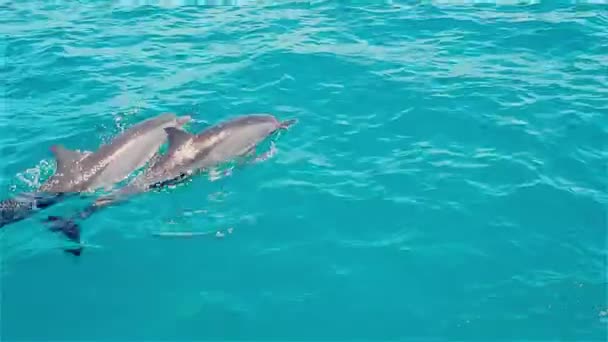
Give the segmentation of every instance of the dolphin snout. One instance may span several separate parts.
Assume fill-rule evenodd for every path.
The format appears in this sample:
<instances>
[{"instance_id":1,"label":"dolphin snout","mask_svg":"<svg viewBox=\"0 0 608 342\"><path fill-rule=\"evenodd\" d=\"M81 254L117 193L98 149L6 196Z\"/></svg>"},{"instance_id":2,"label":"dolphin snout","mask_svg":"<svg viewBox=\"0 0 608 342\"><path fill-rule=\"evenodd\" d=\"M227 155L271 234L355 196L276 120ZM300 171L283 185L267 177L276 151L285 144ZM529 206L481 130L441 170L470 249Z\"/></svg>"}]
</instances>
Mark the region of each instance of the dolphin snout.
<instances>
[{"instance_id":1,"label":"dolphin snout","mask_svg":"<svg viewBox=\"0 0 608 342\"><path fill-rule=\"evenodd\" d=\"M193 118L189 115L185 115L177 118L177 124L179 125L183 125L190 122L192 119Z\"/></svg>"}]
</instances>

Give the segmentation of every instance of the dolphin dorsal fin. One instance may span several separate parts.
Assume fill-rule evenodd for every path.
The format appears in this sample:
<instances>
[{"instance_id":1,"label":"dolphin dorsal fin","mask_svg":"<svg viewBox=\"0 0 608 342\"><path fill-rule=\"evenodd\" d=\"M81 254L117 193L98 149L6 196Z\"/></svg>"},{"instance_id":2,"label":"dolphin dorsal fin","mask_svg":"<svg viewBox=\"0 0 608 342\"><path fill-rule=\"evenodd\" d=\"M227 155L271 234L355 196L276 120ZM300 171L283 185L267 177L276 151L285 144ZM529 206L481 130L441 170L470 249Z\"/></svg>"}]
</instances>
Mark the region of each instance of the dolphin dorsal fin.
<instances>
[{"instance_id":1,"label":"dolphin dorsal fin","mask_svg":"<svg viewBox=\"0 0 608 342\"><path fill-rule=\"evenodd\" d=\"M169 147L171 150L185 143L193 137L193 135L183 130L173 127L169 127L164 129L168 137Z\"/></svg>"},{"instance_id":2,"label":"dolphin dorsal fin","mask_svg":"<svg viewBox=\"0 0 608 342\"><path fill-rule=\"evenodd\" d=\"M57 166L57 172L60 173L70 172L75 169L76 163L81 160L86 156L92 152L88 152L90 151L81 152L68 149L60 145L56 145L50 148L55 157Z\"/></svg>"}]
</instances>

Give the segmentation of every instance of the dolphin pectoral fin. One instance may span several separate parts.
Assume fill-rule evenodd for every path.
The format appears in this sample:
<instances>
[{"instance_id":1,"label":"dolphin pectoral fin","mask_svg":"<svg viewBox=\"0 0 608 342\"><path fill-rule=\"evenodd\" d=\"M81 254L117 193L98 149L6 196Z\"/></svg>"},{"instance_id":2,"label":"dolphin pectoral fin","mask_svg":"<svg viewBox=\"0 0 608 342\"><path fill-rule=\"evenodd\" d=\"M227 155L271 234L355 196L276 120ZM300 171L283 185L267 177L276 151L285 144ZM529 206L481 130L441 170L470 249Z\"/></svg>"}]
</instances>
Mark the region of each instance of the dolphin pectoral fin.
<instances>
[{"instance_id":1,"label":"dolphin pectoral fin","mask_svg":"<svg viewBox=\"0 0 608 342\"><path fill-rule=\"evenodd\" d=\"M263 153L252 160L252 163L257 163L265 161L272 157L276 154L277 150L274 142L272 141L271 141L269 150Z\"/></svg>"},{"instance_id":2,"label":"dolphin pectoral fin","mask_svg":"<svg viewBox=\"0 0 608 342\"><path fill-rule=\"evenodd\" d=\"M255 155L256 149L256 147L258 146L254 145L246 151L243 155L245 157L251 157Z\"/></svg>"},{"instance_id":3,"label":"dolphin pectoral fin","mask_svg":"<svg viewBox=\"0 0 608 342\"><path fill-rule=\"evenodd\" d=\"M248 164L252 161L255 160L256 150L257 145L254 145L245 152L236 158L235 157L236 165L238 168L243 167Z\"/></svg>"},{"instance_id":4,"label":"dolphin pectoral fin","mask_svg":"<svg viewBox=\"0 0 608 342\"><path fill-rule=\"evenodd\" d=\"M169 149L174 148L177 146L182 145L193 137L193 135L183 130L173 127L169 127L164 129L168 137L169 145Z\"/></svg>"}]
</instances>

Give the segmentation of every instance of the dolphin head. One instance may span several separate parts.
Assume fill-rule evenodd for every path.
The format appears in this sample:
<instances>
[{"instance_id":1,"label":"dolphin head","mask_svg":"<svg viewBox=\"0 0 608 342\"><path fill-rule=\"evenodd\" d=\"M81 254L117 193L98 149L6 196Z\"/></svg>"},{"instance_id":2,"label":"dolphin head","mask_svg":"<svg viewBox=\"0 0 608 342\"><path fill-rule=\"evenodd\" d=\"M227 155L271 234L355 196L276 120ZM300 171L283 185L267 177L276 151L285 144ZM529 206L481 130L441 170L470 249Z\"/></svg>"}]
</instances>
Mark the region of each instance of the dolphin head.
<instances>
[{"instance_id":1,"label":"dolphin head","mask_svg":"<svg viewBox=\"0 0 608 342\"><path fill-rule=\"evenodd\" d=\"M193 118L189 115L178 116L177 114L171 112L167 112L159 115L153 119L151 119L162 125L169 127L177 127L179 128L190 122Z\"/></svg>"},{"instance_id":2,"label":"dolphin head","mask_svg":"<svg viewBox=\"0 0 608 342\"><path fill-rule=\"evenodd\" d=\"M189 115L185 115L177 117L176 116L175 123L175 127L180 128L181 128L187 124L192 121L192 117Z\"/></svg>"},{"instance_id":3,"label":"dolphin head","mask_svg":"<svg viewBox=\"0 0 608 342\"><path fill-rule=\"evenodd\" d=\"M156 117L157 120L174 125L178 127L180 127L186 124L192 120L192 117L189 115L178 116L177 114L170 112L166 113L163 113Z\"/></svg>"},{"instance_id":4,"label":"dolphin head","mask_svg":"<svg viewBox=\"0 0 608 342\"><path fill-rule=\"evenodd\" d=\"M293 124L297 123L297 119L290 119L282 121L272 114L255 114L250 116L249 120L255 125L259 125L261 129L259 131L263 138L267 136L271 136L281 131L289 129Z\"/></svg>"},{"instance_id":5,"label":"dolphin head","mask_svg":"<svg viewBox=\"0 0 608 342\"><path fill-rule=\"evenodd\" d=\"M189 115L185 115L179 116L174 113L163 113L158 117L159 123L158 128L163 130L167 128L174 127L172 128L182 129L186 125L192 121L192 117Z\"/></svg>"},{"instance_id":6,"label":"dolphin head","mask_svg":"<svg viewBox=\"0 0 608 342\"><path fill-rule=\"evenodd\" d=\"M273 135L274 133L285 129L295 122L296 120L280 121L272 114L263 113L261 114L250 114L237 117L220 124L208 130L197 136L196 140L199 147L204 146L212 151L211 155L218 160L225 160L246 153L267 138Z\"/></svg>"}]
</instances>

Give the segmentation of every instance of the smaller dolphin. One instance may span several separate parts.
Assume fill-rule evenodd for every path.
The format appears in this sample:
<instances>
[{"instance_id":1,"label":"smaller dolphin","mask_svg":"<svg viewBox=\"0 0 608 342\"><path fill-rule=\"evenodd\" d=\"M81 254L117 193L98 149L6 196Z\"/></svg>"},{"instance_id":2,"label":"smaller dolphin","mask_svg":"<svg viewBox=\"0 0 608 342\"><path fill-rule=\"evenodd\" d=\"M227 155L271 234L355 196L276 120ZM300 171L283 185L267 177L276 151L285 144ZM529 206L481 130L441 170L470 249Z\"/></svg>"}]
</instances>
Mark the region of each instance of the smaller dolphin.
<instances>
[{"instance_id":1,"label":"smaller dolphin","mask_svg":"<svg viewBox=\"0 0 608 342\"><path fill-rule=\"evenodd\" d=\"M103 145L95 152L86 151L82 152L70 150L58 145L51 148L55 156L57 166L55 174L42 184L36 192L21 194L15 198L7 199L0 203L0 227L26 218L38 210L50 207L63 199L68 194L93 191L99 188L108 188L126 178L131 173L149 161L167 139L165 129L181 127L192 119L188 116L179 117L171 113L165 113L136 124L114 138L110 143Z\"/></svg>"},{"instance_id":2,"label":"smaller dolphin","mask_svg":"<svg viewBox=\"0 0 608 342\"><path fill-rule=\"evenodd\" d=\"M75 223L74 218L85 219L101 208L130 196L158 187L170 182L182 181L198 172L235 158L252 154L257 144L265 140L269 136L281 129L286 129L298 121L294 119L280 121L270 114L252 114L234 118L211 127L196 135L191 134L178 128L171 127L164 129L167 133L169 142L168 151L128 185L112 194L100 198L93 204L78 214L72 219L63 219L59 217L49 217L57 230L61 230L70 240L79 242L79 226Z\"/></svg>"}]
</instances>

